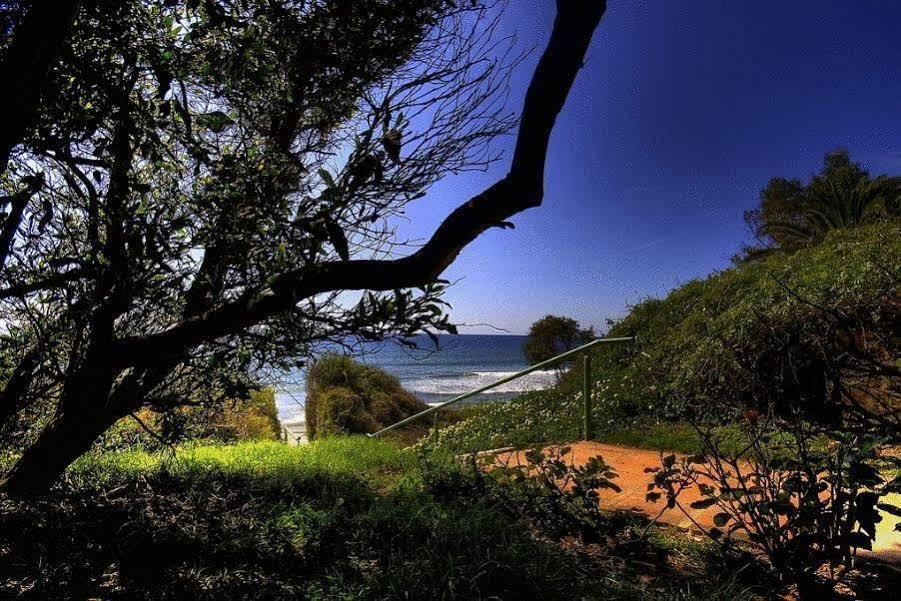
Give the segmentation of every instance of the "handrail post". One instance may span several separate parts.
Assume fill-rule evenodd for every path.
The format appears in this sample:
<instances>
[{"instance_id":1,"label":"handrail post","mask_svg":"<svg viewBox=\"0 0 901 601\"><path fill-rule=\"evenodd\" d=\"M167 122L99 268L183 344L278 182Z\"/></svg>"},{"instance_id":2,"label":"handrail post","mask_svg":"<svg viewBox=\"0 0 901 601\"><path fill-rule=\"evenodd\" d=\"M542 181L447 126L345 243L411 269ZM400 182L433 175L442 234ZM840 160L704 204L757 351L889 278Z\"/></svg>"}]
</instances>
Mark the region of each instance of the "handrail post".
<instances>
[{"instance_id":1,"label":"handrail post","mask_svg":"<svg viewBox=\"0 0 901 601\"><path fill-rule=\"evenodd\" d=\"M583 357L583 430L584 440L589 440L591 436L591 390L592 386L591 377L591 356L587 351Z\"/></svg>"},{"instance_id":2,"label":"handrail post","mask_svg":"<svg viewBox=\"0 0 901 601\"><path fill-rule=\"evenodd\" d=\"M434 418L434 444L437 445L439 441L439 414L440 413L436 412L433 414Z\"/></svg>"}]
</instances>

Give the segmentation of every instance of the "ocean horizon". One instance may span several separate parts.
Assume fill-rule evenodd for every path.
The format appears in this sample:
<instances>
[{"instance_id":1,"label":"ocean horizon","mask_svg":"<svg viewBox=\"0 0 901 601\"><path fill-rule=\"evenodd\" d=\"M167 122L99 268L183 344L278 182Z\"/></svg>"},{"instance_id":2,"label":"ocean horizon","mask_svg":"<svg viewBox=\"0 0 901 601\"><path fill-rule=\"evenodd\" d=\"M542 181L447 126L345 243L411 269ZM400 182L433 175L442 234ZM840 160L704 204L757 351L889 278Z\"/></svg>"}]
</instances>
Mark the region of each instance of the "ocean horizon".
<instances>
[{"instance_id":1,"label":"ocean horizon","mask_svg":"<svg viewBox=\"0 0 901 601\"><path fill-rule=\"evenodd\" d=\"M529 363L523 353L523 344L527 337L523 335L491 334L468 334L454 335L444 334L438 336L438 348L425 336L413 337L422 349L412 350L392 342L363 344L359 353L345 353L362 363L381 369L397 377L403 387L428 404L436 404L495 381L528 367ZM304 422L305 384L306 370L302 368L285 373L278 381L269 383L276 389L276 402L281 423ZM556 370L538 370L476 397L473 402L506 400L525 392L550 388L556 383Z\"/></svg>"}]
</instances>

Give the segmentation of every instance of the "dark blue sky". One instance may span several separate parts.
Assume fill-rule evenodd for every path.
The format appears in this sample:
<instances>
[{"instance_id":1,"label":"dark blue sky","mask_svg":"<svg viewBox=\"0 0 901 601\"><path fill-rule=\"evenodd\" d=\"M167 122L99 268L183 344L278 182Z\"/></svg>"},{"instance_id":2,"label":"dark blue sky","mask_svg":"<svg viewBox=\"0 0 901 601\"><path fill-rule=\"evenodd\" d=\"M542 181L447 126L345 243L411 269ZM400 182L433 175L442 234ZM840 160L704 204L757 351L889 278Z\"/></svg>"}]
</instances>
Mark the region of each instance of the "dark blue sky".
<instances>
[{"instance_id":1,"label":"dark blue sky","mask_svg":"<svg viewBox=\"0 0 901 601\"><path fill-rule=\"evenodd\" d=\"M530 322L547 313L566 314L594 326L624 314L630 304L729 265L729 259L748 237L741 214L757 202L759 191L773 175L807 177L819 168L826 151L844 147L873 173L901 173L901 1L732 1L666 0L643 2L612 0L551 141L544 204L515 218L516 230L491 230L466 249L445 276L458 282L448 294L455 322L494 325L518 334L526 331ZM511 0L504 18L504 30L517 33L519 48L537 47L514 75L510 101L519 107L531 70L551 28L554 0ZM505 172L506 161L487 173L445 180L426 198L410 207L403 233L426 236L452 208ZM499 141L499 148L510 148L513 139ZM491 331L483 327L463 331Z\"/></svg>"}]
</instances>

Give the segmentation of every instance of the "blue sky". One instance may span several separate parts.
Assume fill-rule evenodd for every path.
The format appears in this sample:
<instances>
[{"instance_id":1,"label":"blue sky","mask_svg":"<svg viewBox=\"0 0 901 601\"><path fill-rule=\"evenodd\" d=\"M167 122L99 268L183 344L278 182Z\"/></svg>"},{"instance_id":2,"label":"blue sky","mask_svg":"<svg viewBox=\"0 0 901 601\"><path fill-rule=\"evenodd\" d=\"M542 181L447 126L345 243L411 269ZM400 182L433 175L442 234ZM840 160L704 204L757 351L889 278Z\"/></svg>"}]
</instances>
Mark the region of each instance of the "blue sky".
<instances>
[{"instance_id":1,"label":"blue sky","mask_svg":"<svg viewBox=\"0 0 901 601\"><path fill-rule=\"evenodd\" d=\"M531 322L547 313L563 314L602 328L605 319L622 316L631 304L727 266L748 236L741 214L757 202L759 191L773 175L805 177L819 169L825 152L844 147L873 173L901 173L901 2L659 0L652 2L612 0L551 141L543 206L515 217L516 230L492 229L467 248L444 276L457 282L447 296L456 323L487 324L523 334ZM485 174L472 174L442 181L427 197L410 206L401 233L426 237L454 207L501 176L508 166L504 160ZM537 48L514 74L510 98L518 109L534 64L551 28L555 2L548 0L512 0L504 14L503 31L517 34L519 48ZM472 333L493 331L485 324L463 330ZM498 148L510 149L513 138L498 141Z\"/></svg>"}]
</instances>

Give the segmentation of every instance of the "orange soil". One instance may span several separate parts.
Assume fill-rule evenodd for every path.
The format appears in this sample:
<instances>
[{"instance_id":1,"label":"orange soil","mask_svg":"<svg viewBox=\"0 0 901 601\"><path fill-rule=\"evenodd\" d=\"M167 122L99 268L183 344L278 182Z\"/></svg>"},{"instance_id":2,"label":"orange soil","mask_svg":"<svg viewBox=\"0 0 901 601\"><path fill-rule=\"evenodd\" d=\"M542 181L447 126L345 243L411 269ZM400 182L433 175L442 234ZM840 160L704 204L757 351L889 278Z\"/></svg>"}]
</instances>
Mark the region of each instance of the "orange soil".
<instances>
[{"instance_id":1,"label":"orange soil","mask_svg":"<svg viewBox=\"0 0 901 601\"><path fill-rule=\"evenodd\" d=\"M654 519L665 506L665 498L649 503L645 498L648 483L652 480L652 475L644 472L645 467L660 467L660 452L602 443L582 441L571 444L566 460L577 465L583 465L592 457L600 455L606 463L616 470L618 477L613 480L623 491L619 493L609 490L600 491L600 502L603 507L613 510L625 510ZM665 510L657 521L688 530L697 530L692 519L705 529L713 528L713 516L720 511L716 506L701 510L689 508L690 503L700 498L699 492L694 487L681 492L679 501L691 516L692 520L677 508ZM877 535L872 554L879 559L893 563L901 563L901 533L895 532L893 527L900 519L883 512L883 520L878 524ZM516 465L523 461L522 452L498 454L498 462ZM887 502L901 505L901 495L891 495Z\"/></svg>"}]
</instances>

